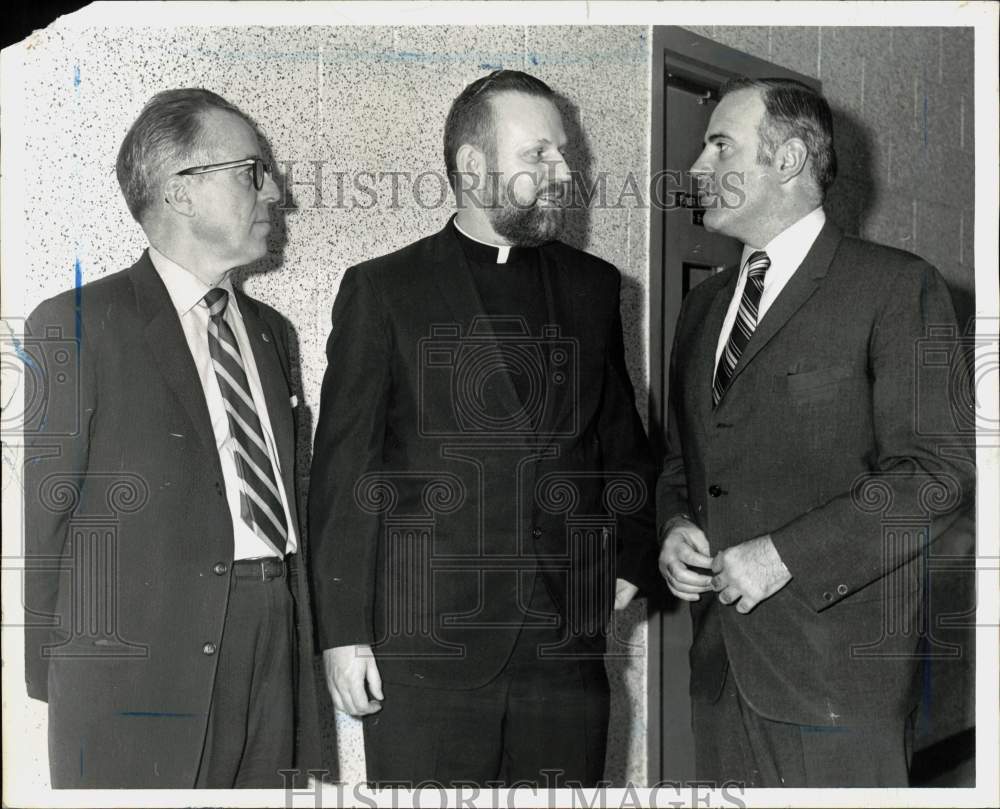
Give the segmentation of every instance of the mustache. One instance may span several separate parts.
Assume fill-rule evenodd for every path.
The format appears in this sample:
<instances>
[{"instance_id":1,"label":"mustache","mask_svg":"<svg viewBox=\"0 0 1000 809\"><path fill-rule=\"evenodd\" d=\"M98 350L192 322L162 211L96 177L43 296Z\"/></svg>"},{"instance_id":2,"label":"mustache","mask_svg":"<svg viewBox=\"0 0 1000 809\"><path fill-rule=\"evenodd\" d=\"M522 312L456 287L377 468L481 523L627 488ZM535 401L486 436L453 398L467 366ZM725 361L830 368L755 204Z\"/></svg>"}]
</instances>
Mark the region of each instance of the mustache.
<instances>
[{"instance_id":1,"label":"mustache","mask_svg":"<svg viewBox=\"0 0 1000 809\"><path fill-rule=\"evenodd\" d=\"M562 183L550 182L538 188L535 195L536 200L541 198L545 198L556 202L565 203L568 199L570 195L570 183L566 182Z\"/></svg>"}]
</instances>

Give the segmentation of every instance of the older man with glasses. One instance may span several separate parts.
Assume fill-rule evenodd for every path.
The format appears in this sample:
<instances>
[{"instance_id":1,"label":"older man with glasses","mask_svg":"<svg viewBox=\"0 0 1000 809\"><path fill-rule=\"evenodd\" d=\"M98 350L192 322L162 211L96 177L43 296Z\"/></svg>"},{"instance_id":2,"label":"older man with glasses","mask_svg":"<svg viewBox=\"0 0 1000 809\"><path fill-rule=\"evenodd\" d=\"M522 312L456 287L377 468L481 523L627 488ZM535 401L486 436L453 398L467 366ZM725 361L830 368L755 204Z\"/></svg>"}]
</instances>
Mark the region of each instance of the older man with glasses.
<instances>
[{"instance_id":1,"label":"older man with glasses","mask_svg":"<svg viewBox=\"0 0 1000 809\"><path fill-rule=\"evenodd\" d=\"M284 770L314 768L319 747L311 646L312 628L295 497L294 438L287 323L276 311L234 288L231 272L266 255L271 206L279 197L252 120L222 97L202 89L176 89L155 94L129 130L118 154L117 176L130 211L149 239L149 248L132 267L43 302L29 319L25 346L38 368L58 371L45 378L40 405L24 428L29 451L25 468L26 564L26 677L29 695L48 702L50 768L54 787L282 787ZM100 537L81 528L111 508L119 511L116 534Z\"/></svg>"}]
</instances>

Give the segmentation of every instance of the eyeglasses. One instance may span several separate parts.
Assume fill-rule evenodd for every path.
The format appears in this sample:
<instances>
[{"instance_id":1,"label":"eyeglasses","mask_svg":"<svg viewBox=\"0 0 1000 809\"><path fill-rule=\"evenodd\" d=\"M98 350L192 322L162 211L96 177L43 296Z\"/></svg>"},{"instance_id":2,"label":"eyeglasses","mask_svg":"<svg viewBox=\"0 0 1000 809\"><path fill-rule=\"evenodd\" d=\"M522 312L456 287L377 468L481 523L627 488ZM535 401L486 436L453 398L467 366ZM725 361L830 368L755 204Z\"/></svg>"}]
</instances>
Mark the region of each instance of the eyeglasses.
<instances>
[{"instance_id":1,"label":"eyeglasses","mask_svg":"<svg viewBox=\"0 0 1000 809\"><path fill-rule=\"evenodd\" d=\"M194 175L248 166L253 166L252 174L254 187L259 191L263 187L265 175L271 175L271 166L260 157L193 167L177 172L178 175Z\"/></svg>"}]
</instances>

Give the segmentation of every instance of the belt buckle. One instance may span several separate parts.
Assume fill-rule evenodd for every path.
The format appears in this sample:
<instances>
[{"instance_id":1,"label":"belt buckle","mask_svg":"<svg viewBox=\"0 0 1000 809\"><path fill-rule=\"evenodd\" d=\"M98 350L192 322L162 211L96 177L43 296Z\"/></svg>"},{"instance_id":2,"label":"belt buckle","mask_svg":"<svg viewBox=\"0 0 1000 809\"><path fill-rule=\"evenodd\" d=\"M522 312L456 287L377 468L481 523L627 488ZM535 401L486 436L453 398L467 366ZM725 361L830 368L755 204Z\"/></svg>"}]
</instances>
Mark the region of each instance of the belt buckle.
<instances>
[{"instance_id":1,"label":"belt buckle","mask_svg":"<svg viewBox=\"0 0 1000 809\"><path fill-rule=\"evenodd\" d=\"M259 560L261 572L261 580L265 582L269 580L266 567L267 560L266 558L262 558Z\"/></svg>"}]
</instances>

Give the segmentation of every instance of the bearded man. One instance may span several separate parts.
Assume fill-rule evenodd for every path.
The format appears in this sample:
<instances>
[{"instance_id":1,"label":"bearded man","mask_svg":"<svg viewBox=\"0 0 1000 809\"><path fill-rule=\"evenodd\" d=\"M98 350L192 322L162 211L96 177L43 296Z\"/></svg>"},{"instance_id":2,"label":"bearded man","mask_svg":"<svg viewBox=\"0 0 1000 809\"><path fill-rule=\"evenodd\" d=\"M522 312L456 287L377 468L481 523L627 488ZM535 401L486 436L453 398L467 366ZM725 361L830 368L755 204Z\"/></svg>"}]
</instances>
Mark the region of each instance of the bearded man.
<instances>
[{"instance_id":1,"label":"bearded man","mask_svg":"<svg viewBox=\"0 0 1000 809\"><path fill-rule=\"evenodd\" d=\"M603 656L611 610L627 605L641 585L657 586L652 500L655 471L624 360L617 270L606 262L557 241L572 176L562 153L568 142L551 88L523 72L501 70L471 83L452 104L443 134L446 165L459 210L439 233L346 271L334 306L312 470L309 506L317 621L328 686L337 709L363 718L368 779L379 784L595 784L603 774L609 699Z\"/></svg>"}]
</instances>

